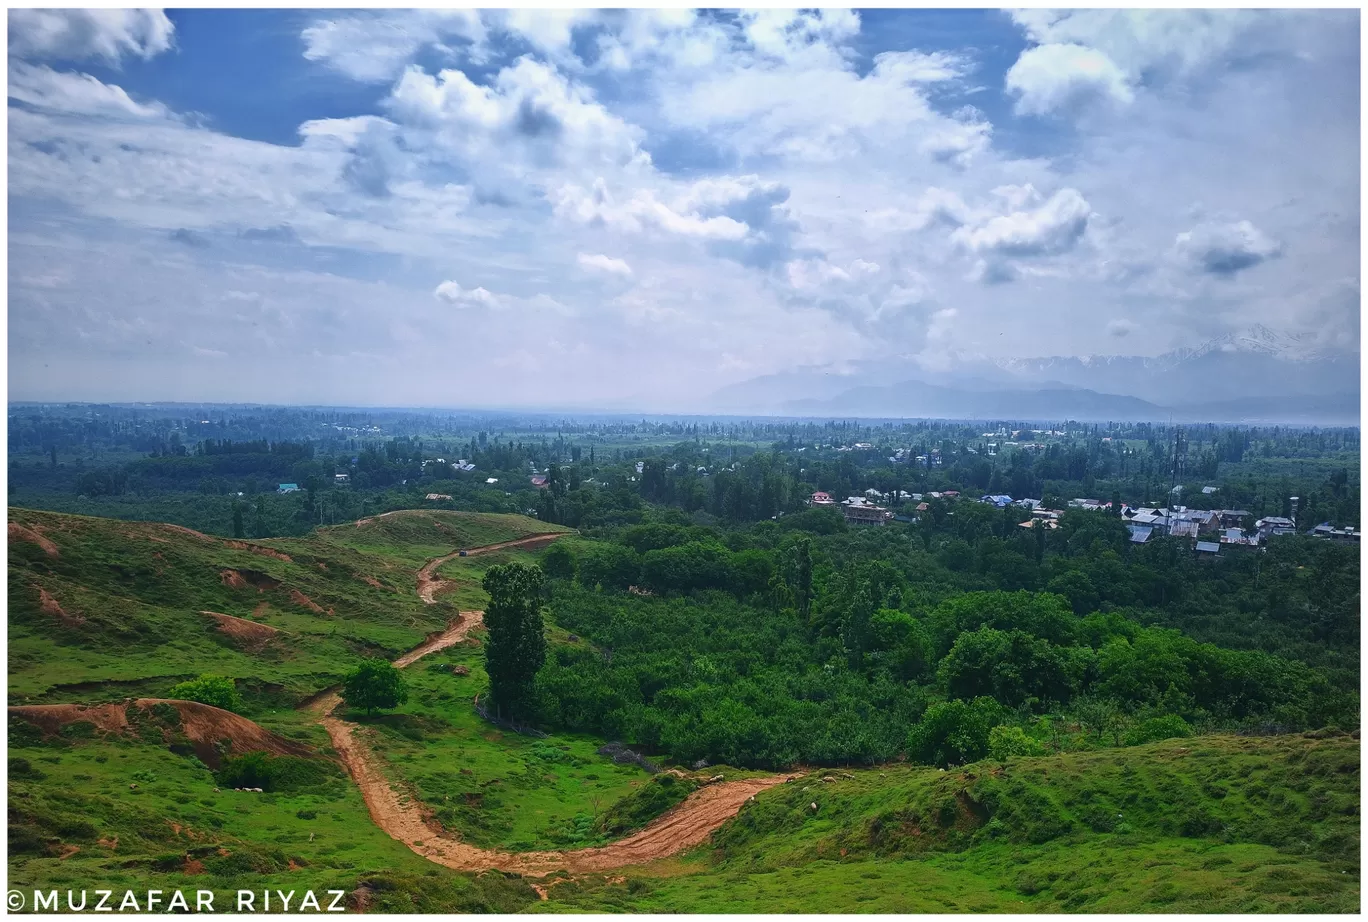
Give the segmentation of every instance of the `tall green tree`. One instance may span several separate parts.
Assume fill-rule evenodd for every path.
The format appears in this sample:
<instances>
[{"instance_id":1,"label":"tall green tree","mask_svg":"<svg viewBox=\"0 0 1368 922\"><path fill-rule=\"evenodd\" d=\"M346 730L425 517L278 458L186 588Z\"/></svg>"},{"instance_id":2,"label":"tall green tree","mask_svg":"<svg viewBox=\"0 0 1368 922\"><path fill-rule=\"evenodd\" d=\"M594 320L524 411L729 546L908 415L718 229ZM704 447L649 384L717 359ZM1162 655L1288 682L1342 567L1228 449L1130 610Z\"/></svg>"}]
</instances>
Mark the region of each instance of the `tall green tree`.
<instances>
[{"instance_id":1,"label":"tall green tree","mask_svg":"<svg viewBox=\"0 0 1368 922\"><path fill-rule=\"evenodd\" d=\"M542 605L545 595L545 578L540 569L516 563L492 567L485 574L482 585L491 597L483 618L489 634L485 649L486 670L490 680L490 696L497 713L514 718L530 717L534 701L533 688L536 675L546 660Z\"/></svg>"}]
</instances>

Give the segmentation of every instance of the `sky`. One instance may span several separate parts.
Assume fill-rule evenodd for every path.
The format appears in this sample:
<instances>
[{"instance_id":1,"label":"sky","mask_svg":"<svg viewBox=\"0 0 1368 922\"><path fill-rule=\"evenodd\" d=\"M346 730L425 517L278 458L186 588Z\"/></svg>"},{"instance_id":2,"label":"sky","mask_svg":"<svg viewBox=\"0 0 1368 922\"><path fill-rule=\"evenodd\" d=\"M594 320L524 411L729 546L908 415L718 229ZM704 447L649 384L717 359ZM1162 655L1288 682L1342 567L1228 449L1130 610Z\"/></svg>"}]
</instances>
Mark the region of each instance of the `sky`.
<instances>
[{"instance_id":1,"label":"sky","mask_svg":"<svg viewBox=\"0 0 1368 922\"><path fill-rule=\"evenodd\" d=\"M718 387L794 368L888 361L931 372L982 357L1160 353L1257 324L1318 337L1329 348L1359 350L1359 11L1038 10L713 11L11 10L9 16L9 383L11 400L164 400L410 406L701 409Z\"/></svg>"}]
</instances>

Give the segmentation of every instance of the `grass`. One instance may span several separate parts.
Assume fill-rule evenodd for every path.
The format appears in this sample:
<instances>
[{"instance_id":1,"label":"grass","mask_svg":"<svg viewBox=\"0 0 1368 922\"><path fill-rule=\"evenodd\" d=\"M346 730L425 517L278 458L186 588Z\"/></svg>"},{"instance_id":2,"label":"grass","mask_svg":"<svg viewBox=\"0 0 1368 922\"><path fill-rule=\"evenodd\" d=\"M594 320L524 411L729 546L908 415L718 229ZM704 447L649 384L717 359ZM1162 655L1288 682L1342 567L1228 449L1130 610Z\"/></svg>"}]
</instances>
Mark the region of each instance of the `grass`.
<instances>
[{"instance_id":1,"label":"grass","mask_svg":"<svg viewBox=\"0 0 1368 922\"><path fill-rule=\"evenodd\" d=\"M369 719L353 714L352 718L375 728L391 777L410 788L444 825L475 845L515 850L574 847L607 841L594 827L605 812L646 783L650 776L637 765L619 765L596 753L603 741L584 736L556 734L543 739L498 729L475 714L471 701L487 685L480 648L472 644L449 649L410 666L405 673L410 692L409 702L394 712ZM465 666L469 675L454 675L452 666Z\"/></svg>"},{"instance_id":2,"label":"grass","mask_svg":"<svg viewBox=\"0 0 1368 922\"><path fill-rule=\"evenodd\" d=\"M412 510L371 518L359 526L353 523L318 529L308 541L357 550L367 554L380 556L415 570L433 558L461 549L499 543L542 533L571 531L565 527L514 514L452 512L440 510Z\"/></svg>"},{"instance_id":3,"label":"grass","mask_svg":"<svg viewBox=\"0 0 1368 922\"><path fill-rule=\"evenodd\" d=\"M52 556L30 540L9 542L9 702L93 701L135 694L158 694L188 676L210 671L246 681L249 705L285 706L335 682L353 663L366 656L393 656L442 626L456 612L445 604L427 606L415 597L413 571L391 560L308 539L237 546L222 538L200 537L165 526L11 509L11 520L48 538L58 551ZM205 610L262 622L283 632L266 648L255 652L223 635ZM43 591L60 607L60 613L43 604ZM264 547L285 554L289 561L260 552Z\"/></svg>"},{"instance_id":4,"label":"grass","mask_svg":"<svg viewBox=\"0 0 1368 922\"><path fill-rule=\"evenodd\" d=\"M213 775L201 762L138 739L97 739L41 743L29 739L17 744L11 732L9 780L10 828L9 887L27 891L34 888L216 890L215 906L230 906L235 889L343 889L349 893L368 884L380 895L378 906L401 910L427 905L427 910L512 912L537 898L522 882L458 875L429 864L371 824L359 792L334 766L323 783L292 794L251 794L219 788Z\"/></svg>"},{"instance_id":5,"label":"grass","mask_svg":"<svg viewBox=\"0 0 1368 922\"><path fill-rule=\"evenodd\" d=\"M1119 749L977 765L951 772L903 766L843 774L821 771L764 793L714 836L712 848L672 862L628 870L619 881L595 877L557 885L538 910L741 912L1357 912L1360 888L1358 820L1358 740L1307 735L1269 738L1207 737Z\"/></svg>"}]
</instances>

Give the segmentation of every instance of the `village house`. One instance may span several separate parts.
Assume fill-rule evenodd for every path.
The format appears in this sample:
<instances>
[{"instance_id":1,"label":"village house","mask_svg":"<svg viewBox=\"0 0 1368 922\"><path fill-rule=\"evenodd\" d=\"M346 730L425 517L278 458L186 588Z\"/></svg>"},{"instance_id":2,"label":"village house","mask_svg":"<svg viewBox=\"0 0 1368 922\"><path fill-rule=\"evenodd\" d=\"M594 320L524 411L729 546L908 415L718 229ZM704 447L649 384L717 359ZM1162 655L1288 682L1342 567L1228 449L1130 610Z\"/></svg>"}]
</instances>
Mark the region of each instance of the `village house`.
<instances>
[{"instance_id":1,"label":"village house","mask_svg":"<svg viewBox=\"0 0 1368 922\"><path fill-rule=\"evenodd\" d=\"M294 483L282 483L278 485L278 494L284 494L296 492L299 492L300 489L298 485Z\"/></svg>"},{"instance_id":2,"label":"village house","mask_svg":"<svg viewBox=\"0 0 1368 922\"><path fill-rule=\"evenodd\" d=\"M1328 521L1315 526L1309 533L1311 536L1330 540L1337 543L1360 543L1361 532L1350 527L1334 528Z\"/></svg>"},{"instance_id":3,"label":"village house","mask_svg":"<svg viewBox=\"0 0 1368 922\"><path fill-rule=\"evenodd\" d=\"M1224 509L1215 511L1221 528L1227 528L1242 527L1245 520L1252 515L1248 511L1239 509Z\"/></svg>"},{"instance_id":4,"label":"village house","mask_svg":"<svg viewBox=\"0 0 1368 922\"><path fill-rule=\"evenodd\" d=\"M809 500L809 505L818 506L832 505L836 503L831 496L825 492L818 491L813 493Z\"/></svg>"},{"instance_id":5,"label":"village house","mask_svg":"<svg viewBox=\"0 0 1368 922\"><path fill-rule=\"evenodd\" d=\"M530 477L530 482L534 487L541 488L546 488L548 485L548 477L545 475L534 475Z\"/></svg>"},{"instance_id":6,"label":"village house","mask_svg":"<svg viewBox=\"0 0 1368 922\"><path fill-rule=\"evenodd\" d=\"M431 501L436 501L451 500L453 496L446 494L432 493L428 493L425 497L426 500Z\"/></svg>"},{"instance_id":7,"label":"village house","mask_svg":"<svg viewBox=\"0 0 1368 922\"><path fill-rule=\"evenodd\" d=\"M1238 527L1227 528L1221 535L1219 541L1222 546L1240 548L1257 548L1260 543L1260 536L1256 534L1251 536L1247 535Z\"/></svg>"},{"instance_id":8,"label":"village house","mask_svg":"<svg viewBox=\"0 0 1368 922\"><path fill-rule=\"evenodd\" d=\"M1295 523L1290 518L1275 516L1270 516L1259 520L1254 524L1259 536L1265 540L1270 537L1284 535L1295 534Z\"/></svg>"},{"instance_id":9,"label":"village house","mask_svg":"<svg viewBox=\"0 0 1368 922\"><path fill-rule=\"evenodd\" d=\"M841 503L843 515L848 524L884 526L892 516L888 509L869 503L864 497L850 497Z\"/></svg>"}]
</instances>

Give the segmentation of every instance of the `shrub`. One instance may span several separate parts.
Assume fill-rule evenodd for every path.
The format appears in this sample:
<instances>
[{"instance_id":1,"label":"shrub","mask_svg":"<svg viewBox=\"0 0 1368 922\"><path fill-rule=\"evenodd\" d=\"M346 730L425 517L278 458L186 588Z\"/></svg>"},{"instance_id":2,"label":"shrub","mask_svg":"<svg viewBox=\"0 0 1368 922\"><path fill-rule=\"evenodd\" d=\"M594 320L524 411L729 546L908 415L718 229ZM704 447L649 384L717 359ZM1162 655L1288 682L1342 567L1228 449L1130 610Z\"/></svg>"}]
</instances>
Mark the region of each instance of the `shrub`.
<instances>
[{"instance_id":1,"label":"shrub","mask_svg":"<svg viewBox=\"0 0 1368 922\"><path fill-rule=\"evenodd\" d=\"M175 685L167 693L169 698L192 701L238 713L242 707L242 701L233 679L206 674L196 679Z\"/></svg>"},{"instance_id":2,"label":"shrub","mask_svg":"<svg viewBox=\"0 0 1368 922\"><path fill-rule=\"evenodd\" d=\"M1126 745L1131 746L1173 738L1184 738L1192 736L1192 729L1186 721L1177 715L1167 715L1145 720L1130 730L1125 737Z\"/></svg>"},{"instance_id":3,"label":"shrub","mask_svg":"<svg viewBox=\"0 0 1368 922\"><path fill-rule=\"evenodd\" d=\"M316 786L326 781L331 773L326 762L289 756L274 756L262 750L225 758L217 774L219 784L224 787L237 788L247 788L258 787L267 792L292 792Z\"/></svg>"},{"instance_id":4,"label":"shrub","mask_svg":"<svg viewBox=\"0 0 1368 922\"><path fill-rule=\"evenodd\" d=\"M993 728L990 732L988 741L989 755L995 760L1004 762L1015 756L1035 756L1044 754L1044 747L1036 740L1026 735L1022 728L1014 726L1000 725Z\"/></svg>"}]
</instances>

